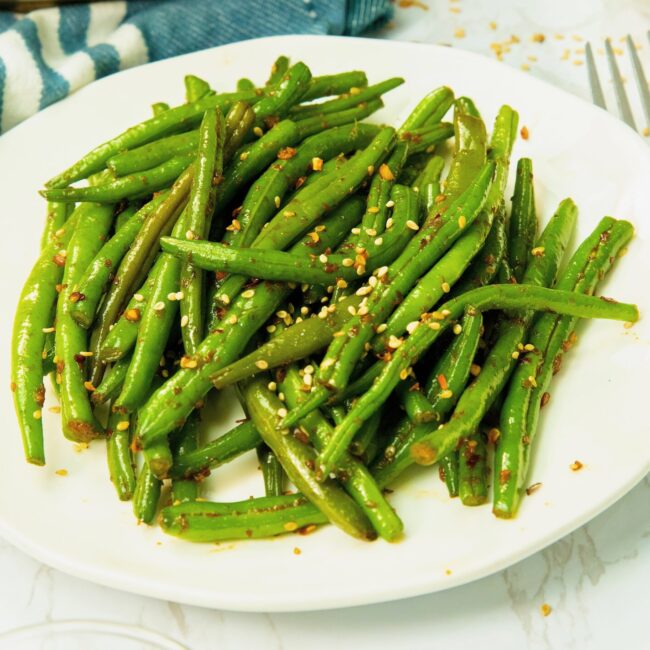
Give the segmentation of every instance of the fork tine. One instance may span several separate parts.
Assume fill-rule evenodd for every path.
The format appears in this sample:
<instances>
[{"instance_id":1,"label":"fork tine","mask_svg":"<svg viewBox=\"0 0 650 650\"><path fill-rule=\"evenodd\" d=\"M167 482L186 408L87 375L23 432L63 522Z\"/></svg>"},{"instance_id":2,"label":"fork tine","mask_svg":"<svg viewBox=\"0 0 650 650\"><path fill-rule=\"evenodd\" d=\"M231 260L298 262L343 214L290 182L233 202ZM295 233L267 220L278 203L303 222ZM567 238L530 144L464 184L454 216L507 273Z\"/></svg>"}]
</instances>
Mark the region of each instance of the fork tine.
<instances>
[{"instance_id":1,"label":"fork tine","mask_svg":"<svg viewBox=\"0 0 650 650\"><path fill-rule=\"evenodd\" d=\"M606 105L595 62L592 50L590 43L586 43L586 58L589 80L592 96L593 103L606 110Z\"/></svg>"},{"instance_id":2,"label":"fork tine","mask_svg":"<svg viewBox=\"0 0 650 650\"><path fill-rule=\"evenodd\" d=\"M628 35L626 40L630 55L637 85L646 121L646 125L650 127L650 93L647 80L645 75L634 43L630 35Z\"/></svg>"},{"instance_id":3,"label":"fork tine","mask_svg":"<svg viewBox=\"0 0 650 650\"><path fill-rule=\"evenodd\" d=\"M615 57L609 37L605 42L605 46L608 62L616 96L617 102L622 119L630 126L636 130L636 126L634 120L629 102L626 95L621 75Z\"/></svg>"}]
</instances>

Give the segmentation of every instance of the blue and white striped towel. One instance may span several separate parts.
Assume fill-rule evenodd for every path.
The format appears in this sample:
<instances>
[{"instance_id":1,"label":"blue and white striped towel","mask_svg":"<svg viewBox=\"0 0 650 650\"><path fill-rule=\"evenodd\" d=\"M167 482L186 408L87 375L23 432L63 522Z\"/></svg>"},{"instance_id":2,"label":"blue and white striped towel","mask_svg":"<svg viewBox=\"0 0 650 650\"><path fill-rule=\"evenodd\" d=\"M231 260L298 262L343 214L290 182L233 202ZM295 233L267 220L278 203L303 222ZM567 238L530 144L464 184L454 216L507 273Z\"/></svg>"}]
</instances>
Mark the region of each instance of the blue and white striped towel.
<instances>
[{"instance_id":1,"label":"blue and white striped towel","mask_svg":"<svg viewBox=\"0 0 650 650\"><path fill-rule=\"evenodd\" d=\"M0 132L5 131L36 112L98 78L136 65L222 44L260 36L296 33L319 34L359 34L376 23L387 19L391 13L390 0L246 0L130 0L100 2L42 9L23 15L0 11Z\"/></svg>"}]
</instances>

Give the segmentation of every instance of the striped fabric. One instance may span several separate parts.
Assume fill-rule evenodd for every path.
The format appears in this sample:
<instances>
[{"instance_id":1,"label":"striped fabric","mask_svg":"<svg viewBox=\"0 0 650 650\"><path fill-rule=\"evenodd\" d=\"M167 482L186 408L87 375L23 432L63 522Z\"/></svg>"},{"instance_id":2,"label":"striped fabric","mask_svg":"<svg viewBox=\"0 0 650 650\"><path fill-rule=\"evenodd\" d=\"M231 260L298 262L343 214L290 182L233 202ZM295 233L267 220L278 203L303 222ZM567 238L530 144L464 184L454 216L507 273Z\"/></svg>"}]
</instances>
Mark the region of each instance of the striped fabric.
<instances>
[{"instance_id":1,"label":"striped fabric","mask_svg":"<svg viewBox=\"0 0 650 650\"><path fill-rule=\"evenodd\" d=\"M129 0L97 2L42 9L23 15L0 11L0 132L7 130L46 106L64 97L97 78L143 63L253 37L295 33L318 34L359 34L391 15L391 0Z\"/></svg>"}]
</instances>

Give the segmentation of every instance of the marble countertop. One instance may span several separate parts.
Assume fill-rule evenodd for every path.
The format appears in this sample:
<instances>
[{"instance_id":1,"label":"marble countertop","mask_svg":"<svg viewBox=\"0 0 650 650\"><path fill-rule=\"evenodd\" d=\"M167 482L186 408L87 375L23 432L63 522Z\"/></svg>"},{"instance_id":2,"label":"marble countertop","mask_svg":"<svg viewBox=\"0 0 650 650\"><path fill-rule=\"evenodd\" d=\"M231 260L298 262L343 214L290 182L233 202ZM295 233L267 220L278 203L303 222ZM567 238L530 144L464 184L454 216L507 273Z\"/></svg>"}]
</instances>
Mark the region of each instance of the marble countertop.
<instances>
[{"instance_id":1,"label":"marble countertop","mask_svg":"<svg viewBox=\"0 0 650 650\"><path fill-rule=\"evenodd\" d=\"M464 649L477 642L477 647L504 650L530 648L605 650L614 647L637 650L650 647L646 617L650 602L650 476L595 520L539 553L495 575L450 591L397 602L335 611L292 614L247 614L208 610L127 594L85 582L46 567L0 539L0 632L32 624L73 619L121 622L159 631L194 650L260 648L271 650L302 648L319 649L399 648L408 650L443 647L447 650ZM583 47L586 40L593 42L610 106L615 106L604 59L598 52L603 39L610 35L615 46L629 32L641 46L639 55L650 65L650 45L645 33L650 27L650 4L645 0L551 0L532 2L525 0L396 0L396 19L374 36L385 38L447 44L494 56L589 100ZM623 75L629 75L627 56L619 56ZM644 127L639 107L634 104L639 126ZM552 609L545 617L540 609L544 603Z\"/></svg>"}]
</instances>

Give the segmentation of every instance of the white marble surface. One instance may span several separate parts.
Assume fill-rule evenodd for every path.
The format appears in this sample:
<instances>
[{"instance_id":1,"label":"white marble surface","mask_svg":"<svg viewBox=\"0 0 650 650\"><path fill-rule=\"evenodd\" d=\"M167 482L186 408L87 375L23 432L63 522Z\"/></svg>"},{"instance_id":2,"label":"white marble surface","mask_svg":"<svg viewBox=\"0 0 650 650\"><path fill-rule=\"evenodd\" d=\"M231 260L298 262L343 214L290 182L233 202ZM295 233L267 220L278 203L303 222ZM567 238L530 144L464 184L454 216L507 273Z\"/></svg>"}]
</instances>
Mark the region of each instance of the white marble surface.
<instances>
[{"instance_id":1,"label":"white marble surface","mask_svg":"<svg viewBox=\"0 0 650 650\"><path fill-rule=\"evenodd\" d=\"M207 610L135 596L93 585L45 567L0 539L0 632L28 624L74 619L122 622L162 632L194 650L255 648L276 649L311 648L383 648L418 649L444 647L448 650L475 647L504 650L528 648L605 649L619 647L631 650L650 649L650 638L646 618L650 603L650 480L647 476L635 489L592 522L543 551L505 571L466 586L441 593L393 603L337 611L294 614L245 614ZM584 59L582 38L595 43L610 35L615 42L630 31L642 47L640 52L650 68L650 48L644 32L650 27L650 4L645 0L484 0L462 1L432 0L398 8L394 23L377 36L397 39L450 44L494 56L489 44L507 41L513 34L520 39L503 58L505 64L530 66L529 72L588 98L585 66L572 63ZM545 43L532 42L532 34L545 34ZM553 611L544 617L540 609L545 602ZM622 55L621 64L625 75L628 62ZM601 69L605 73L604 57L598 56ZM609 99L611 91L603 74ZM462 27L465 37L455 36ZM569 59L561 58L569 48Z\"/></svg>"}]
</instances>

